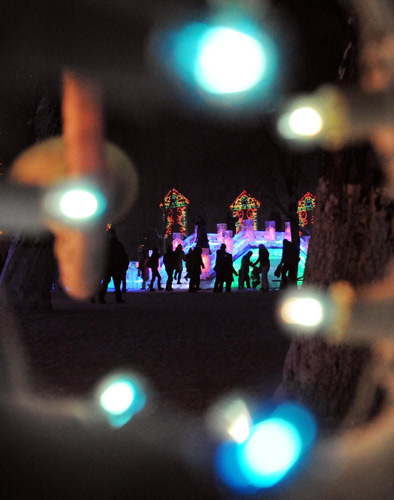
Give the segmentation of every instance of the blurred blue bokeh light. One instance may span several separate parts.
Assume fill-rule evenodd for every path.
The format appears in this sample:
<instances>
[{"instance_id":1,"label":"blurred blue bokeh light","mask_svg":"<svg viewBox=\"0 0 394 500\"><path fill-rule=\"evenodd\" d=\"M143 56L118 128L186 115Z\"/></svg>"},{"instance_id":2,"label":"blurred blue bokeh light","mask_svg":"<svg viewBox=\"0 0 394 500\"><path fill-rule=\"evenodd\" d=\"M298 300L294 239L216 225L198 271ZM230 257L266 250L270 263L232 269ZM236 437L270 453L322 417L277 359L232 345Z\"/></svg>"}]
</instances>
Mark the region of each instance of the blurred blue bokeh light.
<instances>
[{"instance_id":1,"label":"blurred blue bokeh light","mask_svg":"<svg viewBox=\"0 0 394 500\"><path fill-rule=\"evenodd\" d=\"M199 50L194 69L195 78L200 87L208 92L218 94L226 94L246 91L255 86L263 78L266 66L266 56L262 46L255 38L235 30L223 27L214 27L207 30L199 42Z\"/></svg>"},{"instance_id":2,"label":"blurred blue bokeh light","mask_svg":"<svg viewBox=\"0 0 394 500\"><path fill-rule=\"evenodd\" d=\"M288 402L290 403L284 403L274 410L271 416L277 418L283 419L293 424L301 436L303 448L311 447L316 437L317 429L317 425L314 417L308 410L301 405Z\"/></svg>"},{"instance_id":3,"label":"blurred blue bokeh light","mask_svg":"<svg viewBox=\"0 0 394 500\"><path fill-rule=\"evenodd\" d=\"M285 420L276 418L270 418L258 424L252 428L251 434L248 440L244 443L243 447L241 465L242 472L252 486L260 488L267 488L272 486L282 479L282 478L298 459L302 449L302 444L301 437L296 428L290 423Z\"/></svg>"},{"instance_id":4,"label":"blurred blue bokeh light","mask_svg":"<svg viewBox=\"0 0 394 500\"><path fill-rule=\"evenodd\" d=\"M120 427L126 423L145 406L146 398L146 394L138 380L128 375L115 375L103 381L100 385L97 391L97 397L101 410L107 418L110 423L113 427Z\"/></svg>"},{"instance_id":5,"label":"blurred blue bokeh light","mask_svg":"<svg viewBox=\"0 0 394 500\"><path fill-rule=\"evenodd\" d=\"M246 493L252 492L258 489L271 488L280 482L294 467L306 451L311 447L316 435L316 424L312 415L304 408L298 405L290 403L285 403L274 410L269 417L254 425L247 440L241 444L233 442L225 442L219 448L216 455L216 470L220 478L226 485L235 490L240 490Z\"/></svg>"},{"instance_id":6,"label":"blurred blue bokeh light","mask_svg":"<svg viewBox=\"0 0 394 500\"><path fill-rule=\"evenodd\" d=\"M154 47L155 57L166 61L167 70L173 73L190 86L196 88L210 96L221 96L226 97L245 95L252 99L266 90L272 82L276 73L277 59L273 43L269 37L262 33L261 29L253 23L242 19L238 22L221 23L213 21L209 23L193 22L183 25L176 30L169 32L162 32L155 40Z\"/></svg>"}]
</instances>

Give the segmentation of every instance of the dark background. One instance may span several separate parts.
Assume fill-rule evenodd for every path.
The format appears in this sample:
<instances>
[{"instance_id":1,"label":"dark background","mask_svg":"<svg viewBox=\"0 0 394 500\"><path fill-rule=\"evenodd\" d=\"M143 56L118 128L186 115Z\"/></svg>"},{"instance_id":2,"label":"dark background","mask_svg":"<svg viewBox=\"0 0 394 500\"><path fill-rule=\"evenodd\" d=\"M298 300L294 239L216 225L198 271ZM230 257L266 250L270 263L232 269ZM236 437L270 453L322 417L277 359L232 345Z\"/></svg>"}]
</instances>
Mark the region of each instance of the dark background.
<instances>
[{"instance_id":1,"label":"dark background","mask_svg":"<svg viewBox=\"0 0 394 500\"><path fill-rule=\"evenodd\" d=\"M1 40L0 117L0 161L5 175L17 154L40 138L40 128L53 128L49 133L60 132L59 106L61 89L61 67L70 65L95 76L102 82L105 94L107 137L126 151L133 160L139 175L139 197L129 214L116 226L131 258L135 259L138 244L145 240L149 246L161 243L157 236L162 232L162 218L159 206L167 192L174 186L191 201L188 210L188 232L194 231L193 220L200 213L207 219L208 231L216 231L216 223L224 221L228 207L244 188L262 202L259 217L259 229L264 229L264 221L275 216L283 220L288 219L289 194L282 172L295 155L299 169L291 188L293 195L301 197L307 191L315 192L317 182L323 171L320 151L294 152L287 150L275 133L275 114L286 97L294 93L311 91L323 83L335 81L342 56L350 38L349 13L336 1L327 2L282 0L268 4L264 21L279 47L278 79L267 101L252 114L227 114L218 106L208 106L203 99L192 100L192 96L170 85L163 75L151 70L144 58L144 41L158 18L182 16L185 9L193 8L192 18L204 15L208 6L203 2L178 2L174 3L146 2L136 10L124 2L118 1L105 8L103 2L12 2L5 3L0 23Z\"/></svg>"}]
</instances>

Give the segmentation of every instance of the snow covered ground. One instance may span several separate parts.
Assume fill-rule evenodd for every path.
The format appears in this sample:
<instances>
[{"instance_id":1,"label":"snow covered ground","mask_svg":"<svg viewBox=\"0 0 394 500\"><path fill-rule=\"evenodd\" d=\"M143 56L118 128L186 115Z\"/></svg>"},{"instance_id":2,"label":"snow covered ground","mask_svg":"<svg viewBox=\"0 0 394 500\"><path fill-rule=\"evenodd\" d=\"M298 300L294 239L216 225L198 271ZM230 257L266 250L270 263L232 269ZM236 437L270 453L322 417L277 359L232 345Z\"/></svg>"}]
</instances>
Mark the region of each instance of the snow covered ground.
<instances>
[{"instance_id":1,"label":"snow covered ground","mask_svg":"<svg viewBox=\"0 0 394 500\"><path fill-rule=\"evenodd\" d=\"M180 289L172 292L133 292L124 294L126 304L116 304L114 294L107 293L106 304L80 303L73 301L58 291L52 292L53 310L45 313L33 312L19 317L21 336L28 356L31 378L36 390L48 393L67 395L87 395L104 375L119 368L132 370L145 378L156 397L181 413L202 413L220 396L236 389L263 399L271 397L280 382L282 368L289 342L275 322L275 306L280 292L263 293L257 290L234 291L230 293L216 294L207 289L192 295Z\"/></svg>"}]
</instances>

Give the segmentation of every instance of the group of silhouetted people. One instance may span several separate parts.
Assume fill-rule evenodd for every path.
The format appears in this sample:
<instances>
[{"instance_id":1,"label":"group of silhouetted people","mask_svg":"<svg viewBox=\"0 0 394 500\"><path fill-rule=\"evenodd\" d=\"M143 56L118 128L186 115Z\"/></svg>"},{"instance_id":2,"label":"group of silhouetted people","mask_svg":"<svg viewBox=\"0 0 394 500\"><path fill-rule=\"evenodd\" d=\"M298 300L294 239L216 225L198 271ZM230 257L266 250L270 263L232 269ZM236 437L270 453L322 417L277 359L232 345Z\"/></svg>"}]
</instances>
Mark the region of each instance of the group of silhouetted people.
<instances>
[{"instance_id":1,"label":"group of silhouetted people","mask_svg":"<svg viewBox=\"0 0 394 500\"><path fill-rule=\"evenodd\" d=\"M269 253L265 246L261 244L259 247L259 255L255 263L251 261L253 253L250 251L242 257L239 275L233 266L233 259L231 254L226 252L226 245L222 244L219 250L217 251L216 264L214 269L216 273L216 278L214 286L214 292L222 292L225 285L226 292L231 292L231 288L234 276L238 276L238 288L240 289L251 288L250 277L250 266L255 271L254 278L253 288L256 288L259 283L261 283L261 291L269 291L268 274L270 266Z\"/></svg>"},{"instance_id":2,"label":"group of silhouetted people","mask_svg":"<svg viewBox=\"0 0 394 500\"><path fill-rule=\"evenodd\" d=\"M258 258L254 263L251 259L253 255L252 251L248 251L242 258L239 273L234 268L232 254L226 252L226 246L223 242L216 254L216 263L214 269L216 276L213 291L220 294L223 290L230 293L234 276L238 276L238 289L256 288L260 285L260 291L269 292L268 274L270 267L269 253L265 245L261 244L258 249ZM185 263L186 271L185 279L189 280L189 292L195 292L199 290L202 271L205 267L202 256L202 249L198 244L186 254L179 243L174 251L170 243L163 257L163 263L167 276L165 291L172 291L174 281L178 284L182 284L183 263ZM105 303L105 297L109 283L112 277L115 289L115 298L117 303L123 303L121 284L123 280L123 291L125 291L126 276L129 260L123 245L118 239L115 230L111 228L107 231L108 243L106 264L98 295L98 303ZM159 250L156 246L149 255L148 249L142 248L139 252L138 273L142 280L142 289L146 289L149 280L149 291L155 291L156 281L158 290L163 290L161 276L159 272L160 254ZM283 243L282 259L275 271L275 276L281 277L280 289L286 288L290 284L296 284L299 253L297 246L285 239Z\"/></svg>"},{"instance_id":3,"label":"group of silhouetted people","mask_svg":"<svg viewBox=\"0 0 394 500\"><path fill-rule=\"evenodd\" d=\"M150 274L149 269L151 270L151 280L149 286L149 291L155 291L155 283L157 280L157 289L161 290L165 289L161 285L161 277L159 271L159 265L160 255L158 247L154 247L150 256L148 250L144 248L141 249L138 264L138 276L142 278L142 289L146 289ZM181 284L181 280L183 267L183 263L186 259L182 246L180 243L173 252L172 246L168 245L165 253L163 257L163 262L167 275L167 280L165 290L169 291L173 290L172 285L175 279L177 284Z\"/></svg>"},{"instance_id":4,"label":"group of silhouetted people","mask_svg":"<svg viewBox=\"0 0 394 500\"><path fill-rule=\"evenodd\" d=\"M270 260L269 253L265 245L260 244L258 250L258 257L256 261L252 261L253 252L249 251L242 257L239 273L234 268L232 254L226 252L226 245L223 243L217 252L214 270L216 274L213 291L219 293L223 291L230 292L234 280L234 276L238 276L238 289L256 288L260 285L260 291L269 292L268 273L270 269ZM173 282L181 284L184 261L186 268L185 279L189 280L189 292L195 292L200 290L200 281L202 272L205 267L202 257L202 248L197 245L186 254L180 243L174 251L169 244L163 257L163 263L167 276L165 291L173 291ZM282 259L275 272L276 276L281 278L280 289L286 288L290 284L297 284L297 271L299 256L298 248L292 243L285 239L283 245ZM139 276L143 279L142 289L146 289L146 284L149 279L149 268L152 274L149 286L150 291L155 291L155 284L157 280L157 290L165 290L161 285L162 280L158 270L159 266L160 254L157 247L153 249L150 257L145 249L139 258Z\"/></svg>"},{"instance_id":5,"label":"group of silhouetted people","mask_svg":"<svg viewBox=\"0 0 394 500\"><path fill-rule=\"evenodd\" d=\"M189 291L194 292L200 289L200 282L202 269L204 269L204 264L202 258L202 251L201 247L197 246L189 251L186 256L180 243L174 251L171 245L167 246L166 251L163 257L163 264L166 270L167 278L165 291L173 291L172 283L175 279L177 284L182 284L181 277L182 279L183 262L185 262L187 274L185 278L189 280ZM160 255L157 247L154 247L150 257L139 262L139 270L140 274L143 278L143 283L142 288L146 289L146 281L143 275L147 268L151 268L152 274L151 281L149 287L149 291L155 291L155 281L157 278L157 289L162 290L164 289L161 285L161 277L158 271Z\"/></svg>"}]
</instances>

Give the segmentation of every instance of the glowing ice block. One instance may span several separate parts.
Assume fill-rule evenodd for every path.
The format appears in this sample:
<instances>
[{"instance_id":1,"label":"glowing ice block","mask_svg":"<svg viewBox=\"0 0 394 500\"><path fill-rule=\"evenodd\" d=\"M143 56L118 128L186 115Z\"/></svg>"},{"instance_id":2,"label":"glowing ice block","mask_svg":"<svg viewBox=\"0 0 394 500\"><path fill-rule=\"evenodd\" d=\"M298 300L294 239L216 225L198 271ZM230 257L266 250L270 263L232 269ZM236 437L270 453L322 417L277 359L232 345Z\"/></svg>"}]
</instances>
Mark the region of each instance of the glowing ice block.
<instances>
[{"instance_id":1,"label":"glowing ice block","mask_svg":"<svg viewBox=\"0 0 394 500\"><path fill-rule=\"evenodd\" d=\"M217 240L221 243L222 243L224 238L224 234L223 234L227 229L227 224L225 223L220 223L218 224L217 225Z\"/></svg>"}]
</instances>

